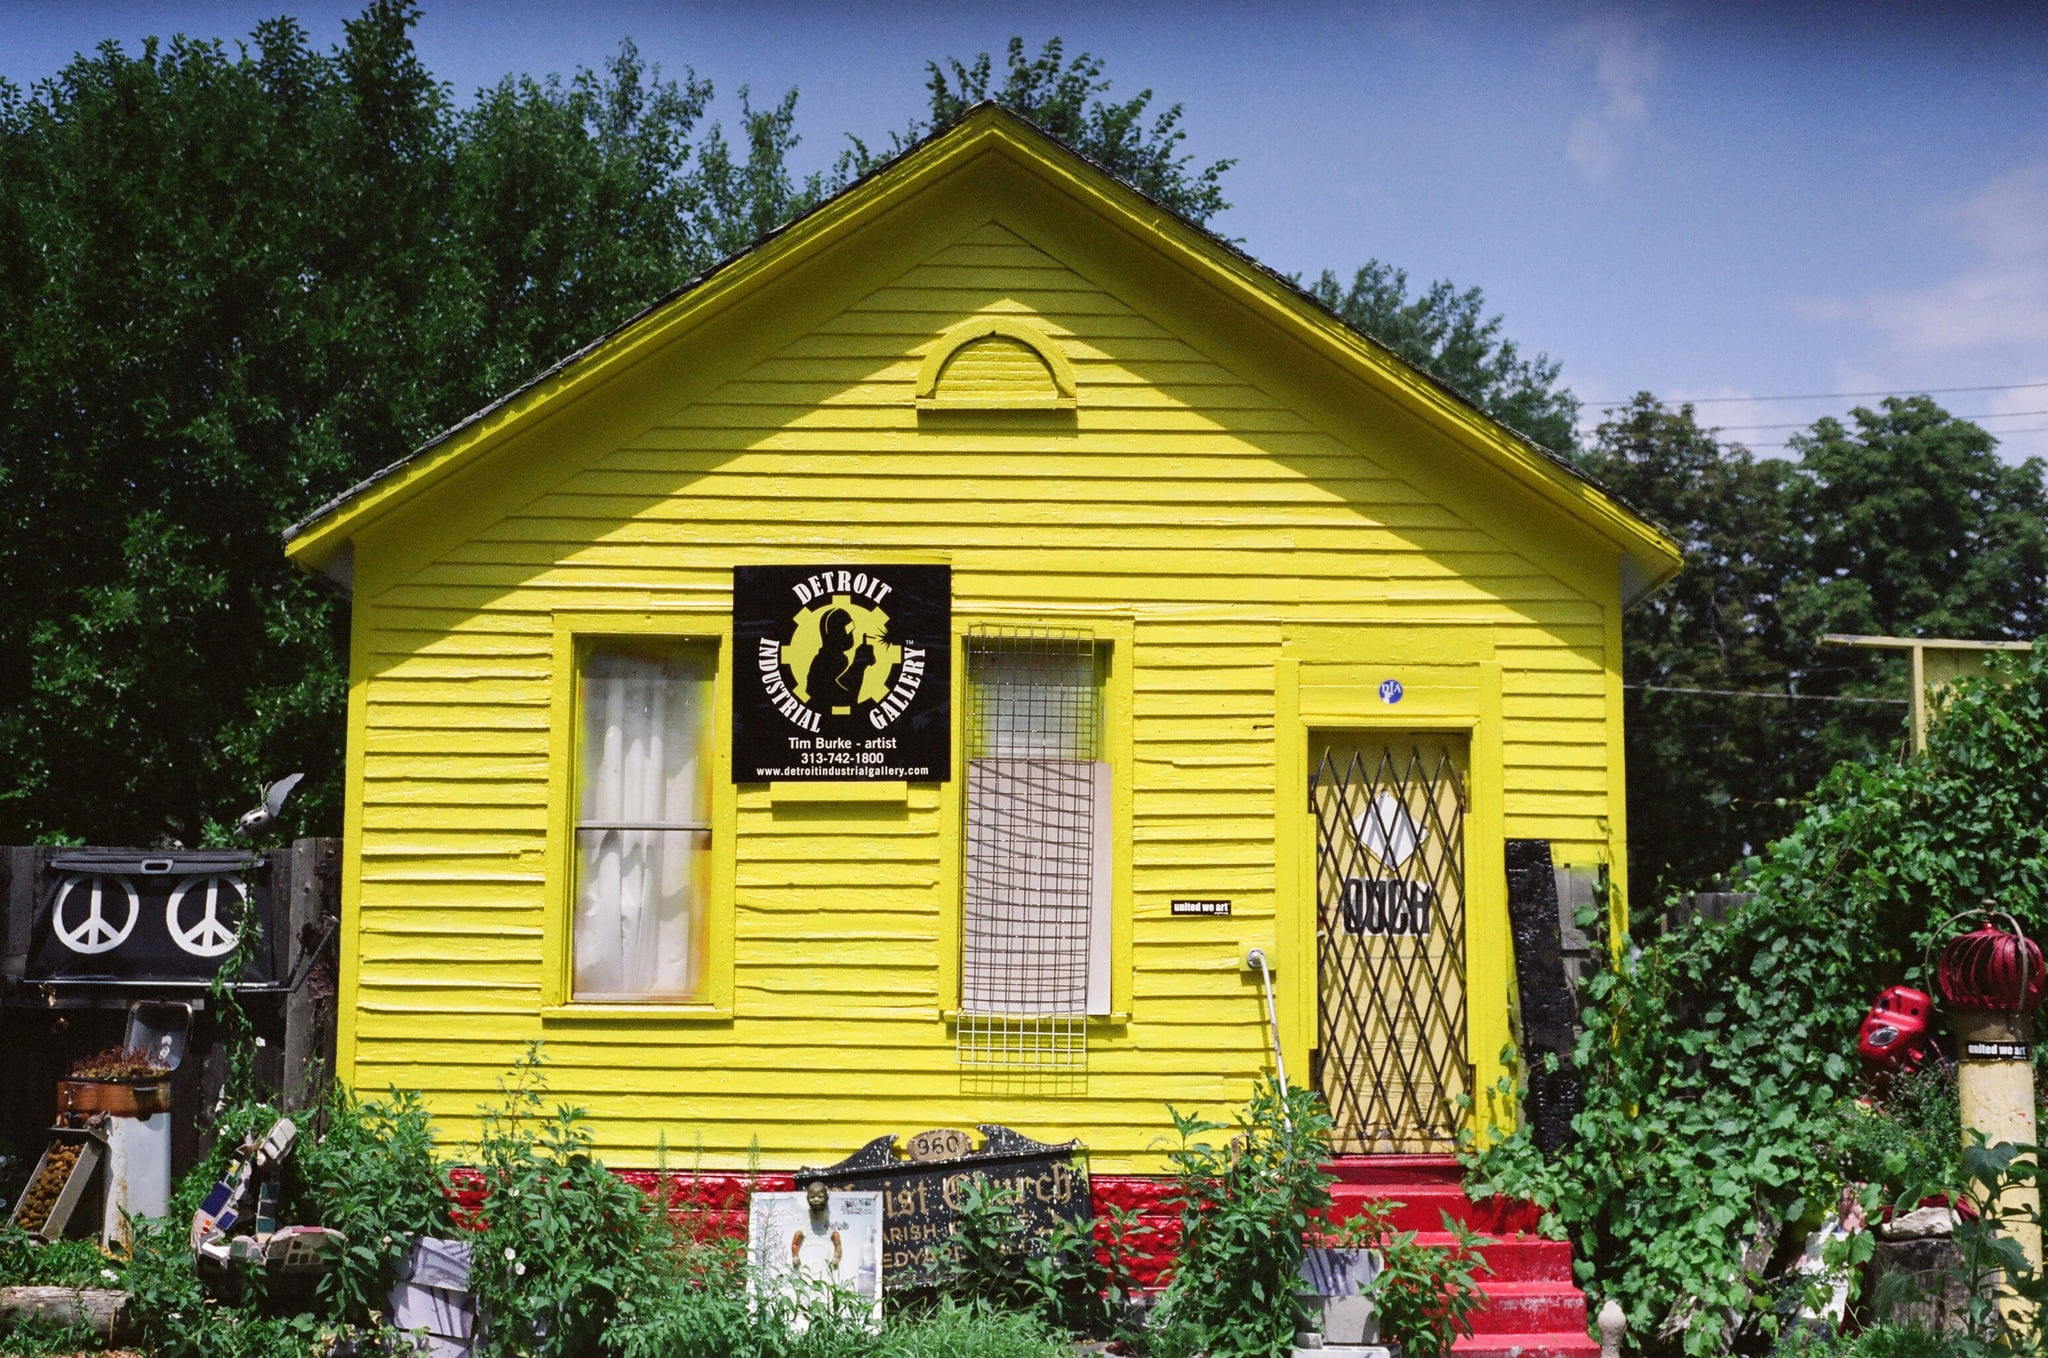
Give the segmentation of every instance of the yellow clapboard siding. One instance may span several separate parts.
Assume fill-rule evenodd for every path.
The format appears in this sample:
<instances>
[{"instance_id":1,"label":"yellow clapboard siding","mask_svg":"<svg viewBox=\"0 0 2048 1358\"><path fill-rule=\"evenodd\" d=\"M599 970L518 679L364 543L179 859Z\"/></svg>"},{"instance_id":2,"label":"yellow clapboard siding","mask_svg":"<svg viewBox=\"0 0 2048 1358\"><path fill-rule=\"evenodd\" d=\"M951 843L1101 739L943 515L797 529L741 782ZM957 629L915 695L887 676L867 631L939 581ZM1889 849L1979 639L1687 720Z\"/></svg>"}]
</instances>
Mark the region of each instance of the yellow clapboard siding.
<instances>
[{"instance_id":1,"label":"yellow clapboard siding","mask_svg":"<svg viewBox=\"0 0 2048 1358\"><path fill-rule=\"evenodd\" d=\"M968 545L998 526L1034 525L1068 541L1094 542L1109 534L1179 532L1181 545L1190 526L1246 536L1261 529L1285 532L1290 546L1351 552L1490 552L1495 546L1480 533L1456 526L1409 524L1398 528L1362 518L1336 526L1316 503L1221 507L1190 504L1178 513L1163 512L1157 505L1110 502L1050 503L1029 495L997 500L986 496L975 500L919 500L918 518L928 528L943 524L953 545ZM565 505L576 517L521 516L505 519L473 540L475 544L534 543L571 551L597 544L646 548L688 548L733 537L740 541L756 540L742 531L772 521L803 522L806 508L824 508L824 502L789 500L768 508L705 505L688 517L657 511L609 497L585 497ZM397 649L379 654L534 655L529 633L457 632L429 650L400 638ZM841 522L895 523L904 512L898 503L879 500L863 505L860 514L841 514ZM1508 655L1543 662L1549 648L1543 643Z\"/></svg>"},{"instance_id":2,"label":"yellow clapboard siding","mask_svg":"<svg viewBox=\"0 0 2048 1358\"><path fill-rule=\"evenodd\" d=\"M544 1039L552 1098L586 1107L607 1160L651 1167L665 1139L673 1157L715 1166L826 1164L879 1132L997 1120L1048 1140L1084 1139L1101 1169L1161 1170L1167 1103L1223 1111L1271 1063L1262 997L1236 956L1246 938L1276 945L1300 908L1276 828L1295 764L1277 687L1287 639L1379 625L1476 639L1498 671L1501 778L1497 826L1594 863L1609 851L1617 745L1608 598L1587 593L1600 571L1559 572L1549 523L1509 497L1486 519L1440 495L1412 422L1361 439L1360 415L1286 397L1256 355L1182 334L1169 299L1104 278L993 222L918 257L879 262L860 298L603 445L550 446L500 512L365 589L356 602L362 716L348 1071L359 1086L419 1085L447 1135L474 1137L476 1111L530 1039ZM565 927L566 902L548 899L549 814L565 794L549 737L558 614L675 610L680 633L722 617L733 564L932 555L953 565L956 611L1045 621L1102 616L1128 620L1130 759L1112 774L1131 799L1117 996L1129 1020L1091 1027L1086 1089L1056 1098L963 1092L941 952L957 943L959 868L953 792L916 786L897 804L778 803L742 787L723 831L732 836L730 1012L704 1017L544 1013L544 941ZM1051 416L920 414L912 400L923 358L951 327L978 315L1024 319L1060 343L1075 372L1076 409ZM1361 629L1359 663L1409 674L1416 702L1481 703L1476 672L1381 664ZM1173 917L1176 897L1231 897L1230 920ZM1295 957L1278 976L1283 1006L1314 1005Z\"/></svg>"}]
</instances>

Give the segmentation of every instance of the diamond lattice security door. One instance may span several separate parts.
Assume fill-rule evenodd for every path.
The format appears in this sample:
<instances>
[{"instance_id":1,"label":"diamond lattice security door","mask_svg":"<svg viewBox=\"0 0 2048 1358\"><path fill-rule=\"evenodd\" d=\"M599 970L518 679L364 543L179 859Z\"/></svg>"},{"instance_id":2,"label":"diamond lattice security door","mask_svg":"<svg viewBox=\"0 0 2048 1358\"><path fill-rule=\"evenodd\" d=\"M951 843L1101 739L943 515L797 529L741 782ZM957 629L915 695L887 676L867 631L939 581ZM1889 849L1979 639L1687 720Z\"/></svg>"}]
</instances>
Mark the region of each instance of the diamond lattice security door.
<instances>
[{"instance_id":1,"label":"diamond lattice security door","mask_svg":"<svg viewBox=\"0 0 2048 1358\"><path fill-rule=\"evenodd\" d=\"M1320 1024L1314 1064L1316 1081L1333 1114L1335 1148L1342 1153L1442 1151L1453 1146L1460 1123L1459 1103L1470 1091L1472 1072L1467 1058L1463 820L1466 806L1466 746L1462 737L1406 735L1377 740L1330 739L1318 743L1307 795L1317 826L1317 945Z\"/></svg>"}]
</instances>

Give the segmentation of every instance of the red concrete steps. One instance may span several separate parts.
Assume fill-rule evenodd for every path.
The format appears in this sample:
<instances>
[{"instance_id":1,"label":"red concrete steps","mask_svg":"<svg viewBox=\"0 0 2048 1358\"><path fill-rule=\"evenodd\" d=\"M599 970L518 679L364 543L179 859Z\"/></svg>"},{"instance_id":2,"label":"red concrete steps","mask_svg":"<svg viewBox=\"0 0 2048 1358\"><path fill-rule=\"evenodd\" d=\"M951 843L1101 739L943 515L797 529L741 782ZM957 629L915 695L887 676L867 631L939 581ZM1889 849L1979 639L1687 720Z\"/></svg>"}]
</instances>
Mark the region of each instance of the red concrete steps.
<instances>
[{"instance_id":1,"label":"red concrete steps","mask_svg":"<svg viewBox=\"0 0 2048 1358\"><path fill-rule=\"evenodd\" d=\"M1482 1255L1493 1269L1492 1278L1502 1282L1541 1282L1572 1279L1572 1248L1569 1243L1525 1234L1488 1237L1496 1242L1483 1248ZM1457 1243L1455 1237L1446 1231L1417 1231L1417 1243L1449 1249Z\"/></svg>"},{"instance_id":2,"label":"red concrete steps","mask_svg":"<svg viewBox=\"0 0 2048 1358\"><path fill-rule=\"evenodd\" d=\"M1570 1244L1536 1236L1541 1213L1531 1205L1495 1197L1475 1202L1464 1193L1460 1166L1449 1156L1343 1157L1329 1167L1334 1174L1332 1220L1343 1221L1376 1202L1393 1202L1391 1221L1397 1229L1416 1231L1418 1243L1452 1247L1457 1239L1444 1225L1446 1216L1488 1239L1478 1252L1492 1270L1478 1278L1485 1302L1469 1317L1474 1333L1453 1343L1453 1353L1463 1358L1597 1358L1599 1346L1588 1334L1586 1297L1576 1284Z\"/></svg>"},{"instance_id":3,"label":"red concrete steps","mask_svg":"<svg viewBox=\"0 0 2048 1358\"><path fill-rule=\"evenodd\" d=\"M1358 1214L1368 1202L1391 1201L1398 1204L1390 1216L1395 1229L1441 1232L1445 1216L1482 1234L1495 1236L1534 1232L1540 1226L1541 1212L1528 1204L1495 1196L1476 1203L1456 1184L1377 1184L1339 1181L1331 1186L1332 1218L1340 1221Z\"/></svg>"},{"instance_id":4,"label":"red concrete steps","mask_svg":"<svg viewBox=\"0 0 2048 1358\"><path fill-rule=\"evenodd\" d=\"M1451 1352L1461 1358L1598 1358L1600 1351L1598 1342L1584 1335L1571 1336L1554 1333L1505 1333L1472 1336L1455 1340Z\"/></svg>"}]
</instances>

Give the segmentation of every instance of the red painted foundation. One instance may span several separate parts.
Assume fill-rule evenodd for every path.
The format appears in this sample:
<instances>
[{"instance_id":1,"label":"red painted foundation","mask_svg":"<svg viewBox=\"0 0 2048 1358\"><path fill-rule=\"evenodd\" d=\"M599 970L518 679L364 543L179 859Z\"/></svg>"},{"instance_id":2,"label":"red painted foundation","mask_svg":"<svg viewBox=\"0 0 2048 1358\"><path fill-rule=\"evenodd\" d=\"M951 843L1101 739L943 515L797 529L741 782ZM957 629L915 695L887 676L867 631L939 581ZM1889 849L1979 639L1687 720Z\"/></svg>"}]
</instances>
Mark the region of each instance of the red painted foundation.
<instances>
[{"instance_id":1,"label":"red painted foundation","mask_svg":"<svg viewBox=\"0 0 2048 1358\"><path fill-rule=\"evenodd\" d=\"M1479 1252L1494 1272L1481 1277L1487 1303L1472 1317L1476 1333L1453 1346L1460 1358L1597 1358L1598 1344L1587 1335L1587 1301L1574 1281L1571 1245L1535 1235L1541 1214L1529 1204L1498 1198L1475 1202L1464 1193L1458 1164L1449 1156L1363 1156L1340 1158L1329 1167L1334 1172L1332 1222L1350 1218L1368 1201L1394 1201L1393 1222L1398 1229L1416 1231L1421 1243L1449 1245L1455 1240L1443 1224L1446 1216L1484 1234L1490 1241ZM664 1173L628 1170L619 1176L665 1202L672 1216L698 1240L745 1239L750 1193L794 1190L790 1173ZM1161 1287L1169 1274L1180 1236L1178 1213L1171 1204L1173 1181L1163 1177L1100 1174L1090 1177L1099 1240L1113 1242L1111 1209L1133 1214L1140 1233L1126 1255L1136 1282L1147 1288ZM474 1216L482 1200L473 1172L456 1171L449 1189L462 1214Z\"/></svg>"}]
</instances>

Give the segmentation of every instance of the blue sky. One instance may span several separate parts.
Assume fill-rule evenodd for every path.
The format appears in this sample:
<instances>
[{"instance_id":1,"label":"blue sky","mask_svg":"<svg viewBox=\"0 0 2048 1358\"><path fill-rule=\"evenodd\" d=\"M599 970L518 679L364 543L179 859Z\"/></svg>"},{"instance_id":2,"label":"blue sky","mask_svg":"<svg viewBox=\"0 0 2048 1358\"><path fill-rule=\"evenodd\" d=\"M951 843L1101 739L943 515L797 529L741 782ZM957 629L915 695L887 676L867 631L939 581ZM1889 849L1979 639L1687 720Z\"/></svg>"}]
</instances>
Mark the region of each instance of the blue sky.
<instances>
[{"instance_id":1,"label":"blue sky","mask_svg":"<svg viewBox=\"0 0 2048 1358\"><path fill-rule=\"evenodd\" d=\"M1057 35L1106 59L1116 89L1185 103L1190 149L1198 158L1237 157L1218 228L1285 272L1348 271L1369 257L1483 289L1517 341L1561 360L1566 381L1591 404L1643 390L1708 401L1700 412L1761 451L1784 441L1781 425L1848 408L1848 396L1779 402L1727 398L1986 386L1941 398L2007 436L2007 456L2048 456L2048 4L1819 3L1196 5L953 5L616 3L584 5L427 0L416 41L430 66L462 96L510 71L541 73L601 62L627 35L672 74L687 66L716 83L726 116L742 83L761 100L796 87L805 166L828 164L850 132L878 141L922 110L924 62ZM97 41L178 32L235 39L268 14L291 11L324 43L338 40L350 3L35 3L0 0L0 75L27 84Z\"/></svg>"}]
</instances>

